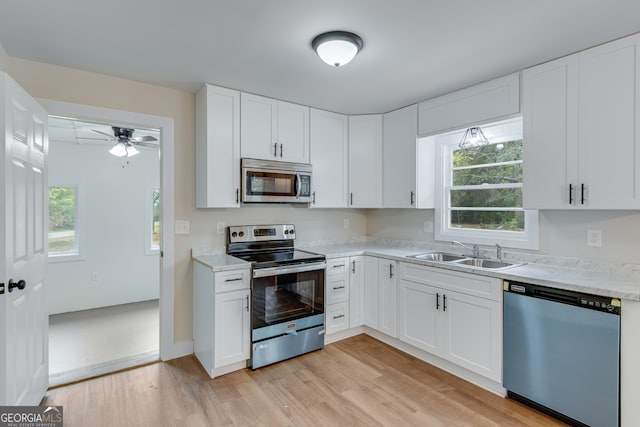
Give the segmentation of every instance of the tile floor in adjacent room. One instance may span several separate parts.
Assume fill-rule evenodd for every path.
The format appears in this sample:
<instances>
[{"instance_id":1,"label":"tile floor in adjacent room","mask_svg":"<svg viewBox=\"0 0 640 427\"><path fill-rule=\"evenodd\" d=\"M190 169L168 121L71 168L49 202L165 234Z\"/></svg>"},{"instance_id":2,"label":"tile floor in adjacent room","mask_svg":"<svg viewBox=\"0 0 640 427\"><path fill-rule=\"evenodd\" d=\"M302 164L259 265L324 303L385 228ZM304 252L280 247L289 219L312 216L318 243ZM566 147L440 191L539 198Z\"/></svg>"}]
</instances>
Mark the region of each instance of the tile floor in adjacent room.
<instances>
[{"instance_id":1,"label":"tile floor in adjacent room","mask_svg":"<svg viewBox=\"0 0 640 427\"><path fill-rule=\"evenodd\" d=\"M141 302L53 315L49 318L49 364L50 386L67 383L150 362L159 359L159 310L158 299Z\"/></svg>"}]
</instances>

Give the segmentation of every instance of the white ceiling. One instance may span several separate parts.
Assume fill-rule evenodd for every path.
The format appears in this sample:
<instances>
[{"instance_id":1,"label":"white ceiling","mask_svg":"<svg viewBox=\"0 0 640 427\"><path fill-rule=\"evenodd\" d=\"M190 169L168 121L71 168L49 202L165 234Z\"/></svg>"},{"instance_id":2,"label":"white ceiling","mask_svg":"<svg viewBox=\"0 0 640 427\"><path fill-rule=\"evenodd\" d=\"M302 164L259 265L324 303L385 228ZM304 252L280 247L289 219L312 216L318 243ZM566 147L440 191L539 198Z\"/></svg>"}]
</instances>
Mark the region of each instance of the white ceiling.
<instances>
[{"instance_id":1,"label":"white ceiling","mask_svg":"<svg viewBox=\"0 0 640 427\"><path fill-rule=\"evenodd\" d=\"M111 0L1 1L0 42L11 56L112 75L195 92L205 82L349 114L384 112L500 76L607 41L640 31L640 0L325 0L321 1L289 0ZM316 56L309 44L315 35L330 30L345 30L357 33L364 39L364 48L351 64L339 68L329 67Z\"/></svg>"}]
</instances>

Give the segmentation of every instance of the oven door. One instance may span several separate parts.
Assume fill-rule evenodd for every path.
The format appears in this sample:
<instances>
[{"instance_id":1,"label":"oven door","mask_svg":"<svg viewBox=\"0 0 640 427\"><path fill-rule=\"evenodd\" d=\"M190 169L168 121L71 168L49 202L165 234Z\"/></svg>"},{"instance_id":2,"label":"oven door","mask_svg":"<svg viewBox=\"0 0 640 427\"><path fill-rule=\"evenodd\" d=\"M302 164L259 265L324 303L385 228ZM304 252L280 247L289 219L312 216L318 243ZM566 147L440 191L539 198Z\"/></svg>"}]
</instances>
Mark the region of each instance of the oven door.
<instances>
[{"instance_id":1,"label":"oven door","mask_svg":"<svg viewBox=\"0 0 640 427\"><path fill-rule=\"evenodd\" d=\"M258 269L254 269L252 284L252 342L258 341L287 333L291 333L314 326L324 324L324 281L326 264L322 262L292 267L281 267Z\"/></svg>"}]
</instances>

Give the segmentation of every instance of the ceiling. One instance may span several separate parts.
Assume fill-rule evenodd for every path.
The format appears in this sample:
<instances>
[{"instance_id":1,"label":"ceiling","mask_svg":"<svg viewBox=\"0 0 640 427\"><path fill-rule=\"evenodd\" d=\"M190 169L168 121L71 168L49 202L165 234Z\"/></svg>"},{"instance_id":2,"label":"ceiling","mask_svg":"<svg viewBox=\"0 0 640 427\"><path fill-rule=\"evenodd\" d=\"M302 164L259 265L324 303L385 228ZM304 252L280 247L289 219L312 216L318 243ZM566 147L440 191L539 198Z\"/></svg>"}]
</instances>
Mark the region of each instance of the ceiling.
<instances>
[{"instance_id":1,"label":"ceiling","mask_svg":"<svg viewBox=\"0 0 640 427\"><path fill-rule=\"evenodd\" d=\"M384 112L497 77L607 41L640 31L640 0L325 0L321 1L287 0L196 0L177 1L159 0L97 0L15 1L3 0L0 18L0 42L10 56L106 74L194 92L205 82L348 114ZM364 48L351 64L334 69L323 63L309 46L316 34L330 30L344 30L358 33L364 39Z\"/></svg>"},{"instance_id":2,"label":"ceiling","mask_svg":"<svg viewBox=\"0 0 640 427\"><path fill-rule=\"evenodd\" d=\"M48 135L50 143L74 143L80 145L112 147L115 143L115 138L110 138L103 134L114 135L111 125L87 122L68 118L50 116L48 122ZM157 144L159 149L160 132L158 130L146 129L135 129L132 137L152 136L159 141L146 143L149 146ZM148 149L148 147L143 147L136 144L137 149Z\"/></svg>"}]
</instances>

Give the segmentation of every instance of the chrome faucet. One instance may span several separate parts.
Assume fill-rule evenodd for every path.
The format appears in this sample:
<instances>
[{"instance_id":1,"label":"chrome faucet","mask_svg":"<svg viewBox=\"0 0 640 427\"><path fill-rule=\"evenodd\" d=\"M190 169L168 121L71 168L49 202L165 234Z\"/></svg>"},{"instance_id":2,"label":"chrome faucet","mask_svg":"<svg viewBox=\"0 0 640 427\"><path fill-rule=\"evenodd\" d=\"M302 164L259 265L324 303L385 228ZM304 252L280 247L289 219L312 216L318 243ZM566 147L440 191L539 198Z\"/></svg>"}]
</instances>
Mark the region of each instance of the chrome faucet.
<instances>
[{"instance_id":1,"label":"chrome faucet","mask_svg":"<svg viewBox=\"0 0 640 427\"><path fill-rule=\"evenodd\" d=\"M495 244L496 248L496 256L498 260L502 260L502 247L498 244L497 243Z\"/></svg>"},{"instance_id":2,"label":"chrome faucet","mask_svg":"<svg viewBox=\"0 0 640 427\"><path fill-rule=\"evenodd\" d=\"M472 244L472 247L470 248L464 244L458 241L454 240L451 243L459 245L468 250L471 250L472 252L472 257L477 258L479 257L479 246L476 244Z\"/></svg>"}]
</instances>

